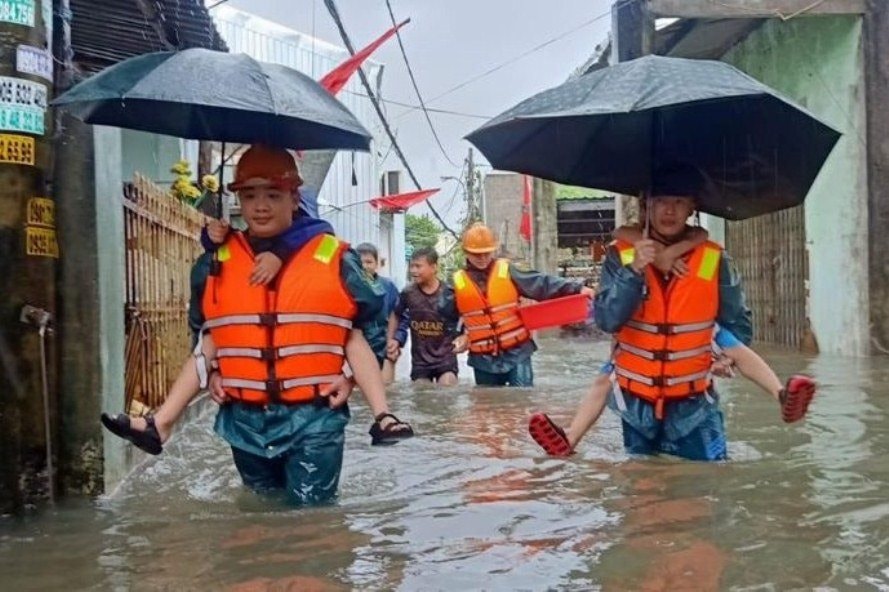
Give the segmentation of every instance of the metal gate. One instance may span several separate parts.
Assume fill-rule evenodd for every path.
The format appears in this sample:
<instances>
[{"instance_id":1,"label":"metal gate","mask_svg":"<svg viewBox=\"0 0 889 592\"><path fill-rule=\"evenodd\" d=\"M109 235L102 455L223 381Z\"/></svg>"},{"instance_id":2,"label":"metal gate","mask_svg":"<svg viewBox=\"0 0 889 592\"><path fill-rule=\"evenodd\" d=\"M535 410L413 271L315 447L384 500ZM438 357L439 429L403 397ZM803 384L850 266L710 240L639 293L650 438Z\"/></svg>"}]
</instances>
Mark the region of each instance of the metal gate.
<instances>
[{"instance_id":1,"label":"metal gate","mask_svg":"<svg viewBox=\"0 0 889 592\"><path fill-rule=\"evenodd\" d=\"M123 199L125 225L126 275L126 341L125 366L126 410L138 412L159 407L190 349L190 337L187 319L191 266L201 251L198 239L204 217L194 209L179 202L166 191L137 174L133 182L125 185Z\"/></svg>"},{"instance_id":2,"label":"metal gate","mask_svg":"<svg viewBox=\"0 0 889 592\"><path fill-rule=\"evenodd\" d=\"M726 249L733 258L742 278L749 305L753 312L755 340L762 342L795 348L799 348L808 329L807 306L808 261L806 247L805 219L803 205L772 214L743 221L726 223Z\"/></svg>"}]
</instances>

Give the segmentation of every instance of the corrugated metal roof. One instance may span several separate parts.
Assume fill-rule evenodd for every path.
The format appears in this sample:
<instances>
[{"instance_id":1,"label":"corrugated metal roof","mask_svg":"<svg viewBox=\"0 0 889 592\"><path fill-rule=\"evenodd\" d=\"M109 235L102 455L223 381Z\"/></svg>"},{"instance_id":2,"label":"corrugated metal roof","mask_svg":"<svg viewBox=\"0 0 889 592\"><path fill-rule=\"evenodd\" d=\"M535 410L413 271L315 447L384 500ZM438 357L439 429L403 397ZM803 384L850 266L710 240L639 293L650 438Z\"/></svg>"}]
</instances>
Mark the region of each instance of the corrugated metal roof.
<instances>
[{"instance_id":1,"label":"corrugated metal roof","mask_svg":"<svg viewBox=\"0 0 889 592\"><path fill-rule=\"evenodd\" d=\"M70 0L72 15L71 31L74 60L83 71L94 72L128 58L150 52L198 47L227 51L227 47L217 31L203 3L199 0ZM142 7L150 14L157 15L152 19L147 16Z\"/></svg>"},{"instance_id":2,"label":"corrugated metal roof","mask_svg":"<svg viewBox=\"0 0 889 592\"><path fill-rule=\"evenodd\" d=\"M720 59L726 52L745 38L764 23L766 19L723 18L725 19L678 19L669 25L657 30L655 36L655 54L668 56L701 59ZM582 75L608 66L611 52L611 41L610 36L596 47L594 53L574 74Z\"/></svg>"}]
</instances>

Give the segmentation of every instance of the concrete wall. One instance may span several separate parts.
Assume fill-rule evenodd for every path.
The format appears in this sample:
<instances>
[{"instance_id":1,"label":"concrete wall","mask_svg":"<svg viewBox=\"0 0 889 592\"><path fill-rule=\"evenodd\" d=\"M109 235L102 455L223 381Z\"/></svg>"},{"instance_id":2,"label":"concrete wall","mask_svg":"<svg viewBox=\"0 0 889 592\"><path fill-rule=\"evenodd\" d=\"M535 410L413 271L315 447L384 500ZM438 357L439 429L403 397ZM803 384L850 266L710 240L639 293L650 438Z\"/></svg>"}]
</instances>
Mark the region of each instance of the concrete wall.
<instances>
[{"instance_id":1,"label":"concrete wall","mask_svg":"<svg viewBox=\"0 0 889 592\"><path fill-rule=\"evenodd\" d=\"M849 355L863 355L869 352L868 325L868 229L866 153L866 121L864 105L862 32L861 18L852 16L797 18L787 22L770 20L727 54L723 59L795 100L844 134L809 193L805 206L810 280L810 317L821 351Z\"/></svg>"},{"instance_id":2,"label":"concrete wall","mask_svg":"<svg viewBox=\"0 0 889 592\"><path fill-rule=\"evenodd\" d=\"M484 180L485 222L497 235L505 252L510 256L516 258L523 258L526 250L518 233L522 214L523 184L522 175L514 173L508 173L495 172L487 175Z\"/></svg>"},{"instance_id":3,"label":"concrete wall","mask_svg":"<svg viewBox=\"0 0 889 592\"><path fill-rule=\"evenodd\" d=\"M172 183L174 175L170 171L171 166L182 157L182 141L178 138L131 130L120 130L121 137L120 142L120 163L122 180L132 180L134 173L138 172L162 186L168 186ZM192 171L196 171L196 161L195 159Z\"/></svg>"},{"instance_id":4,"label":"concrete wall","mask_svg":"<svg viewBox=\"0 0 889 592\"><path fill-rule=\"evenodd\" d=\"M64 126L64 138L57 145L56 191L60 245L58 338L60 365L59 387L61 483L66 494L97 494L119 481L132 462L132 449L116 438L104 438L98 416L101 411L118 412L124 407L124 232L121 202L122 176L122 135L118 128L90 127L68 118Z\"/></svg>"},{"instance_id":5,"label":"concrete wall","mask_svg":"<svg viewBox=\"0 0 889 592\"><path fill-rule=\"evenodd\" d=\"M869 265L871 338L874 350L889 355L889 259L886 255L889 250L889 207L889 108L889 35L889 4L883 0L871 0L868 14L865 18L866 91L868 152L869 226L868 233L870 249Z\"/></svg>"},{"instance_id":6,"label":"concrete wall","mask_svg":"<svg viewBox=\"0 0 889 592\"><path fill-rule=\"evenodd\" d=\"M101 373L100 388L102 409L115 414L124 408L125 342L124 294L125 278L124 244L125 239L122 200L122 183L132 177L124 175L123 158L125 133L115 128L97 127L95 132L96 153L103 156L95 162L95 200L98 205L96 213L98 254L97 265L100 280L97 303L101 312L98 318L100 339L97 363ZM135 463L143 457L142 453L119 438L107 437L104 442L104 468L105 488L109 489L118 483ZM153 161L147 159L141 162L133 160L129 164L137 170Z\"/></svg>"},{"instance_id":7,"label":"concrete wall","mask_svg":"<svg viewBox=\"0 0 889 592\"><path fill-rule=\"evenodd\" d=\"M534 257L532 266L537 270L545 273L558 274L558 242L556 192L556 184L550 181L534 178L532 212L532 236Z\"/></svg>"}]
</instances>

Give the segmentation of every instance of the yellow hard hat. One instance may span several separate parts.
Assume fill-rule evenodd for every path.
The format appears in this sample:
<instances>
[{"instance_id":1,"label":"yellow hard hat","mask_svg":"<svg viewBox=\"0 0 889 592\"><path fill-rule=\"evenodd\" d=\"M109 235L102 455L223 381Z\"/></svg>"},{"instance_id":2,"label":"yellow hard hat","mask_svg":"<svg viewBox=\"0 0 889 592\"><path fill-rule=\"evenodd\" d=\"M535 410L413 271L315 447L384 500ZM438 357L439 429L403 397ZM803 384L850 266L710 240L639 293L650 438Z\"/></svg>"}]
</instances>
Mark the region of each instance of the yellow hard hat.
<instances>
[{"instance_id":1,"label":"yellow hard hat","mask_svg":"<svg viewBox=\"0 0 889 592\"><path fill-rule=\"evenodd\" d=\"M465 230L462 239L462 247L465 252L476 254L481 254L494 252L498 247L498 242L491 229L482 223L478 222L473 224Z\"/></svg>"}]
</instances>

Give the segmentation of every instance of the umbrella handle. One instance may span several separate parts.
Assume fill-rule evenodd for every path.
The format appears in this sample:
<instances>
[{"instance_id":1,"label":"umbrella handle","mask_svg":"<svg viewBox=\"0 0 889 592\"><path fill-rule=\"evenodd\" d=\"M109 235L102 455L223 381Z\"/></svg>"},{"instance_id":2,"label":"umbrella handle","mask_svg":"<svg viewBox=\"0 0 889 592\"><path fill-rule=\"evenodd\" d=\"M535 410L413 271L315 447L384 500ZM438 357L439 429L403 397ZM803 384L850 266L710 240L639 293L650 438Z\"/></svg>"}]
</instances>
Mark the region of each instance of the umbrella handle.
<instances>
[{"instance_id":1,"label":"umbrella handle","mask_svg":"<svg viewBox=\"0 0 889 592\"><path fill-rule=\"evenodd\" d=\"M644 199L645 201L645 218L643 228L643 238L648 239L650 235L651 197L643 192L640 196L640 201ZM647 282L644 281L642 291L642 300L646 302L649 297L649 290Z\"/></svg>"},{"instance_id":2,"label":"umbrella handle","mask_svg":"<svg viewBox=\"0 0 889 592\"><path fill-rule=\"evenodd\" d=\"M225 159L225 148L226 142L221 142L221 161L219 169L219 190L217 197L216 210L218 214L218 219L223 219L223 204L222 197L225 190L224 179L224 173L226 160Z\"/></svg>"}]
</instances>

